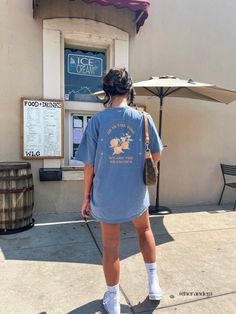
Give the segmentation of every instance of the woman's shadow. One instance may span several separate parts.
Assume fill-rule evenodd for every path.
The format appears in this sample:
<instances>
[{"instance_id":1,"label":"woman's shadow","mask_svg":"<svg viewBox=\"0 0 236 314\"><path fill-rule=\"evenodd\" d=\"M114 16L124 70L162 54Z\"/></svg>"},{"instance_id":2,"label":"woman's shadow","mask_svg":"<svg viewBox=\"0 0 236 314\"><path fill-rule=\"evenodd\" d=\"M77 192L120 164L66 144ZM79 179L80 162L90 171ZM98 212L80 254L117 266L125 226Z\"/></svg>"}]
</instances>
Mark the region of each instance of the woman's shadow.
<instances>
[{"instance_id":1,"label":"woman's shadow","mask_svg":"<svg viewBox=\"0 0 236 314\"><path fill-rule=\"evenodd\" d=\"M145 312L145 314L152 314L154 311L158 306L160 302L161 301L150 301L147 296L147 298L143 301L141 302L136 305L132 306L132 311L131 309L128 305L122 304L121 305L121 313L123 314L140 313ZM107 313L103 307L102 302L102 300L95 300L91 302L90 302L71 311L66 314L107 314Z\"/></svg>"},{"instance_id":2,"label":"woman's shadow","mask_svg":"<svg viewBox=\"0 0 236 314\"><path fill-rule=\"evenodd\" d=\"M83 305L67 313L68 314L107 314L107 313L102 304L102 300L100 299L98 299ZM128 305L122 304L121 305L121 313L132 313L129 308Z\"/></svg>"}]
</instances>

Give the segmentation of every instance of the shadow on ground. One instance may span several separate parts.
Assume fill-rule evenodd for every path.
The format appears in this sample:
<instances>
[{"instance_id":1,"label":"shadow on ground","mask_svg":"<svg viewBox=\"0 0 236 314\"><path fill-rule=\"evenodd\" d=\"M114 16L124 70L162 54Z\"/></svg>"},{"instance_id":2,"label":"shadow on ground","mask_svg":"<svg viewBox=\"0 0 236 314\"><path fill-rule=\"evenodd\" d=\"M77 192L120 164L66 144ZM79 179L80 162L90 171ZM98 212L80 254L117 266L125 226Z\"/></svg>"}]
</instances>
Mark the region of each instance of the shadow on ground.
<instances>
[{"instance_id":1,"label":"shadow on ground","mask_svg":"<svg viewBox=\"0 0 236 314\"><path fill-rule=\"evenodd\" d=\"M92 220L87 223L84 221L79 213L73 213L55 214L39 214L34 216L35 220L35 225L32 229L19 233L0 236L0 248L6 260L21 260L63 262L67 262L93 264L101 264L101 256L98 248L101 248L102 243L101 239L100 224ZM137 237L131 222L121 224L121 259L125 259L140 252ZM150 219L157 245L161 245L169 242L174 241L170 231L165 223L165 216L161 215L151 215ZM202 212L206 212L210 214L216 214L222 211L231 211L230 204L224 208L216 206L196 207L188 207L188 211L184 210L180 207L173 208L172 215L177 215L176 220L178 217L177 213Z\"/></svg>"},{"instance_id":2,"label":"shadow on ground","mask_svg":"<svg viewBox=\"0 0 236 314\"><path fill-rule=\"evenodd\" d=\"M55 262L67 262L93 264L101 264L100 254L98 248L101 250L102 243L101 239L100 224L94 221L84 222L79 214L72 213L68 213L64 220L59 215L49 215L48 219L43 220L42 217L35 216L35 225L32 229L19 233L0 236L0 247L5 259L10 260L50 261ZM140 252L136 233L133 227L132 223L124 223L121 227L121 259L125 259ZM152 228L155 230L155 236L158 245L174 240L168 232L164 224L164 216L158 216L151 219ZM125 241L130 239L128 246ZM58 221L58 216L60 217L60 221ZM133 243L130 246L130 241Z\"/></svg>"},{"instance_id":3,"label":"shadow on ground","mask_svg":"<svg viewBox=\"0 0 236 314\"><path fill-rule=\"evenodd\" d=\"M108 313L104 310L102 303L102 300L94 300L94 301L79 307L67 313L68 314L89 314L87 313L94 314L104 314ZM132 309L134 313L140 313L145 312L145 314L152 314L157 308L160 303L160 301L150 301L147 297L144 301L140 302L136 305L132 306ZM129 307L130 306L124 305L126 304L121 304L121 313L132 313Z\"/></svg>"},{"instance_id":4,"label":"shadow on ground","mask_svg":"<svg viewBox=\"0 0 236 314\"><path fill-rule=\"evenodd\" d=\"M68 314L104 314L108 313L104 310L102 303L102 300L95 300L91 302L90 302L87 304L81 306L67 313ZM121 313L130 313L130 308L126 305L125 304L121 304Z\"/></svg>"}]
</instances>

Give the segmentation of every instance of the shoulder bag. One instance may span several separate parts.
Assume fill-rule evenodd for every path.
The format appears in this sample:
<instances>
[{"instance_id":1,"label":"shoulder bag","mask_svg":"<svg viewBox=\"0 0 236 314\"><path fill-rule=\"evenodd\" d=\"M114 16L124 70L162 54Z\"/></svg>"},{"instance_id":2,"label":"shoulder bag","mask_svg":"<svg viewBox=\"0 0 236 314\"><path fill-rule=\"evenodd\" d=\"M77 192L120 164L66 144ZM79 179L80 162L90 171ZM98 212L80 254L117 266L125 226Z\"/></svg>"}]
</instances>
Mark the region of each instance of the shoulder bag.
<instances>
[{"instance_id":1,"label":"shoulder bag","mask_svg":"<svg viewBox=\"0 0 236 314\"><path fill-rule=\"evenodd\" d=\"M144 168L143 175L143 180L145 185L156 185L157 183L158 170L156 165L153 160L149 146L149 141L148 122L147 113L144 111L142 111L144 116L145 137L145 143L146 147L145 158Z\"/></svg>"}]
</instances>

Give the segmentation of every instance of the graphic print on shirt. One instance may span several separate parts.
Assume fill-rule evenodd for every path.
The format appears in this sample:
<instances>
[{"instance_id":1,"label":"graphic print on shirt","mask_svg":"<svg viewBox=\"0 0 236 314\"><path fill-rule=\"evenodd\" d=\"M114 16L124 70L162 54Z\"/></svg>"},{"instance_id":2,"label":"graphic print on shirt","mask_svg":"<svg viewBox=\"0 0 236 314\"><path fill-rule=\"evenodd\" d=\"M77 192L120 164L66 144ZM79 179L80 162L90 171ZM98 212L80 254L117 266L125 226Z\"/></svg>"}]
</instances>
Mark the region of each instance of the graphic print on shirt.
<instances>
[{"instance_id":1,"label":"graphic print on shirt","mask_svg":"<svg viewBox=\"0 0 236 314\"><path fill-rule=\"evenodd\" d=\"M107 167L109 166L113 166L117 165L122 166L136 166L138 161L140 157L139 151L141 146L139 139L139 132L134 126L129 123L125 123L118 120L110 122L103 131L102 139L103 145L103 150L102 154L104 162L103 164Z\"/></svg>"},{"instance_id":2,"label":"graphic print on shirt","mask_svg":"<svg viewBox=\"0 0 236 314\"><path fill-rule=\"evenodd\" d=\"M125 134L119 138L115 138L110 141L110 146L113 150L113 155L118 154L124 153L124 150L129 149L129 143L134 140L132 139L130 134L128 133Z\"/></svg>"}]
</instances>

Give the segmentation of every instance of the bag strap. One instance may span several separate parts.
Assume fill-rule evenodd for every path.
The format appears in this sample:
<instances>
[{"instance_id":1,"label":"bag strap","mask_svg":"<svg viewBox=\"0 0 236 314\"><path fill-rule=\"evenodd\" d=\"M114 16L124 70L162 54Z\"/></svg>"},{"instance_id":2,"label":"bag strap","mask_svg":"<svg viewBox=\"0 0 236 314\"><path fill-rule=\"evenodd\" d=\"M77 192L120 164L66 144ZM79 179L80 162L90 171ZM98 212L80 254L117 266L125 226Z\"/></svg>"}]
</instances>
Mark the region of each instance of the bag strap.
<instances>
[{"instance_id":1,"label":"bag strap","mask_svg":"<svg viewBox=\"0 0 236 314\"><path fill-rule=\"evenodd\" d=\"M145 132L145 140L146 148L146 152L150 152L149 143L150 139L149 138L148 126L148 122L147 113L144 111L142 111L144 116L144 120Z\"/></svg>"}]
</instances>

